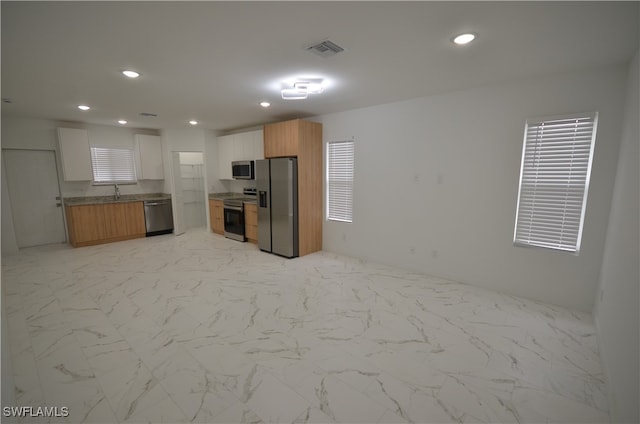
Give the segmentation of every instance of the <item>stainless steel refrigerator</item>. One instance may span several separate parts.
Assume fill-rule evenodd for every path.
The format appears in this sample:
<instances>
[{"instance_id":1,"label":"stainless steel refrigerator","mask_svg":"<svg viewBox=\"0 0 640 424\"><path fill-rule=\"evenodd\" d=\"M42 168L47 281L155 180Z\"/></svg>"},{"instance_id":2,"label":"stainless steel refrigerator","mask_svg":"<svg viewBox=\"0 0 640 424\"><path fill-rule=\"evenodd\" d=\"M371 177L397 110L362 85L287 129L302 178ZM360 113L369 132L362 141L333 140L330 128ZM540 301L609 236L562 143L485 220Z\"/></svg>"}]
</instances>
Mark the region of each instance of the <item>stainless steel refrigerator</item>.
<instances>
[{"instance_id":1,"label":"stainless steel refrigerator","mask_svg":"<svg viewBox=\"0 0 640 424\"><path fill-rule=\"evenodd\" d=\"M290 258L299 256L298 252L298 201L297 178L297 158L276 158L255 161L255 170L256 186L258 197L258 245L261 250Z\"/></svg>"}]
</instances>

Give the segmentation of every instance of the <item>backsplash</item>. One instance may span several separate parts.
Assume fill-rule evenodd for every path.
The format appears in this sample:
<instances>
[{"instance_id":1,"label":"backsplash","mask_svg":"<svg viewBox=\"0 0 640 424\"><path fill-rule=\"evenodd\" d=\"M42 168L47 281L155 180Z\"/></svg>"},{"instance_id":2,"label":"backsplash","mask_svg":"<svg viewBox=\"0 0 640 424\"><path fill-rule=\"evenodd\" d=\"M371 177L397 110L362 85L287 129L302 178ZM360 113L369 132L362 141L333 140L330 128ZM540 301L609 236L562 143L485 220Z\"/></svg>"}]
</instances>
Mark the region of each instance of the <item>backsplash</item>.
<instances>
[{"instance_id":1,"label":"backsplash","mask_svg":"<svg viewBox=\"0 0 640 424\"><path fill-rule=\"evenodd\" d=\"M256 184L255 180L215 180L213 183L209 184L209 193L229 192L238 193L242 193L244 188L255 188Z\"/></svg>"},{"instance_id":2,"label":"backsplash","mask_svg":"<svg viewBox=\"0 0 640 424\"><path fill-rule=\"evenodd\" d=\"M61 190L63 198L70 197L105 196L114 194L114 185L94 185L90 182L61 182ZM164 189L164 180L141 180L134 184L127 184L119 185L119 190L122 195L130 194L161 193Z\"/></svg>"}]
</instances>

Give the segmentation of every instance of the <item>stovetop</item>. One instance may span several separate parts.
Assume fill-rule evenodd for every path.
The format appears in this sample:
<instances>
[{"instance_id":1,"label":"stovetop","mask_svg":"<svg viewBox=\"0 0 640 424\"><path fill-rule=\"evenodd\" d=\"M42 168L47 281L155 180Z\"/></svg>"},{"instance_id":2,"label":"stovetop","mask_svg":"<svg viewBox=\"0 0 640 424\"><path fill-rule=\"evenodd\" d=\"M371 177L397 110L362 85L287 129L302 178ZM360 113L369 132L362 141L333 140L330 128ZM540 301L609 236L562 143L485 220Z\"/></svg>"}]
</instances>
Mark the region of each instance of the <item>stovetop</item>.
<instances>
[{"instance_id":1,"label":"stovetop","mask_svg":"<svg viewBox=\"0 0 640 424\"><path fill-rule=\"evenodd\" d=\"M248 201L256 201L257 198L256 193L256 189L246 188L243 191L243 195L241 196L229 198L224 200L224 204L232 206L242 206L242 203Z\"/></svg>"}]
</instances>

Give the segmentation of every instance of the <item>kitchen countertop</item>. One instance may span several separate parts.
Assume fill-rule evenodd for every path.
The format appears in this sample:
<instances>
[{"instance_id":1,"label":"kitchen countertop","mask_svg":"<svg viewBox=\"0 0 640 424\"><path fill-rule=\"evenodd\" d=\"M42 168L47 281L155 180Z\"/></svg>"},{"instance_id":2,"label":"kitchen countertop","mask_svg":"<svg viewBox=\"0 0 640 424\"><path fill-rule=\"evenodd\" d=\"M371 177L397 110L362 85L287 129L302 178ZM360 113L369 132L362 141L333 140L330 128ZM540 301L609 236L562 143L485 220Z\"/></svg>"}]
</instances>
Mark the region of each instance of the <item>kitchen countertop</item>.
<instances>
[{"instance_id":1,"label":"kitchen countertop","mask_svg":"<svg viewBox=\"0 0 640 424\"><path fill-rule=\"evenodd\" d=\"M163 193L147 193L145 194L129 194L121 195L119 199L115 200L113 195L105 196L72 197L68 197L63 199L64 204L72 206L77 205L103 204L110 203L121 203L150 200L162 200L171 199L171 195Z\"/></svg>"},{"instance_id":2,"label":"kitchen countertop","mask_svg":"<svg viewBox=\"0 0 640 424\"><path fill-rule=\"evenodd\" d=\"M209 193L209 200L218 200L239 199L243 199L244 203L255 204L257 203L255 196L248 196L242 193L227 192L225 193Z\"/></svg>"}]
</instances>

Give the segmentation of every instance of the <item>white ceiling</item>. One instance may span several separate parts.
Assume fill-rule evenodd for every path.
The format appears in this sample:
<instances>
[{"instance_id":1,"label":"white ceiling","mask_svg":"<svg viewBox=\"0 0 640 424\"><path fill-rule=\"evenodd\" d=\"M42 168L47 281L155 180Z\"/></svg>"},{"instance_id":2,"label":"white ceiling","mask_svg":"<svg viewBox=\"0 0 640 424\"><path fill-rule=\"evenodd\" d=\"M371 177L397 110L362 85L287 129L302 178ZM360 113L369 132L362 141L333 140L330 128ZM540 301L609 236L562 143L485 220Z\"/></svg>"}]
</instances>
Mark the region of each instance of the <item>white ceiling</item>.
<instances>
[{"instance_id":1,"label":"white ceiling","mask_svg":"<svg viewBox=\"0 0 640 424\"><path fill-rule=\"evenodd\" d=\"M187 128L189 119L197 119L204 128L230 130L283 119L324 114L505 81L628 62L638 48L639 2L166 2L1 2L2 97L12 99L10 104L2 103L2 116L23 116L113 125L117 119L126 119L135 128ZM302 101L280 100L280 82L294 75L322 76L332 83L323 93ZM306 46L329 38L346 50L328 59L305 51ZM450 41L454 35L471 31L480 35L470 46L458 47ZM143 73L136 81L124 78L119 72L127 67ZM83 102L93 107L89 112L80 112L76 107ZM257 105L263 99L273 103L267 110ZM158 114L157 118L141 117L140 111Z\"/></svg>"}]
</instances>

